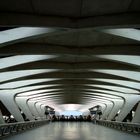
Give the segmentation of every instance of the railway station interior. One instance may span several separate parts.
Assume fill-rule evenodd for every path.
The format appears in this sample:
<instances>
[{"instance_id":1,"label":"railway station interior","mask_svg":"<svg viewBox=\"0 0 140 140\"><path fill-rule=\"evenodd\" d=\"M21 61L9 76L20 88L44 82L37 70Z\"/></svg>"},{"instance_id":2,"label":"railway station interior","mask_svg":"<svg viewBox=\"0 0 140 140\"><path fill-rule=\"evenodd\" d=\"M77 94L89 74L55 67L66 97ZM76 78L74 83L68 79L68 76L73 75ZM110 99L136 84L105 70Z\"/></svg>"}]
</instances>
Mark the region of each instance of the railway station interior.
<instances>
[{"instance_id":1,"label":"railway station interior","mask_svg":"<svg viewBox=\"0 0 140 140\"><path fill-rule=\"evenodd\" d=\"M140 0L5 0L0 2L0 139L7 140L99 140L140 140Z\"/></svg>"}]
</instances>

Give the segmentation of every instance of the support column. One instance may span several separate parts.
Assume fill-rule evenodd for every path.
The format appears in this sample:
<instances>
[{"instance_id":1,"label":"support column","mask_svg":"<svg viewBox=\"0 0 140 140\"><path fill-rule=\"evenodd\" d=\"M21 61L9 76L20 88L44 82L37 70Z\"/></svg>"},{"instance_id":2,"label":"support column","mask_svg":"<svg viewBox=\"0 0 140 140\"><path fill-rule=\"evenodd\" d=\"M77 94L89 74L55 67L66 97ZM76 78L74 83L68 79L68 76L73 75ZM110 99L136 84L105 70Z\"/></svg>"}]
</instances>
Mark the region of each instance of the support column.
<instances>
[{"instance_id":1,"label":"support column","mask_svg":"<svg viewBox=\"0 0 140 140\"><path fill-rule=\"evenodd\" d=\"M27 104L27 102L28 98L24 97L16 97L16 99L15 99L18 105L26 116L28 118L26 119L33 120L34 120L34 118Z\"/></svg>"},{"instance_id":2,"label":"support column","mask_svg":"<svg viewBox=\"0 0 140 140\"><path fill-rule=\"evenodd\" d=\"M44 115L41 108L42 103L37 102L35 105L39 114L42 120L44 117Z\"/></svg>"},{"instance_id":3,"label":"support column","mask_svg":"<svg viewBox=\"0 0 140 140\"><path fill-rule=\"evenodd\" d=\"M103 115L106 109L106 104L100 104L102 113Z\"/></svg>"},{"instance_id":4,"label":"support column","mask_svg":"<svg viewBox=\"0 0 140 140\"><path fill-rule=\"evenodd\" d=\"M108 119L107 118L112 109L114 105L113 103L107 103L107 107L102 116L102 120Z\"/></svg>"},{"instance_id":5,"label":"support column","mask_svg":"<svg viewBox=\"0 0 140 140\"><path fill-rule=\"evenodd\" d=\"M140 123L140 101L139 103L136 110L134 118L132 120L133 123Z\"/></svg>"},{"instance_id":6,"label":"support column","mask_svg":"<svg viewBox=\"0 0 140 140\"><path fill-rule=\"evenodd\" d=\"M45 105L43 104L42 103L41 107L43 118L46 119L45 110Z\"/></svg>"},{"instance_id":7,"label":"support column","mask_svg":"<svg viewBox=\"0 0 140 140\"><path fill-rule=\"evenodd\" d=\"M28 103L29 108L33 115L34 115L35 119L41 119L39 114L35 105L35 103L37 102L33 101L28 100L27 105Z\"/></svg>"},{"instance_id":8,"label":"support column","mask_svg":"<svg viewBox=\"0 0 140 140\"><path fill-rule=\"evenodd\" d=\"M123 100L114 100L114 106L107 119L108 120L112 120L115 116L119 110L120 109L121 109L124 103Z\"/></svg>"},{"instance_id":9,"label":"support column","mask_svg":"<svg viewBox=\"0 0 140 140\"><path fill-rule=\"evenodd\" d=\"M24 120L18 107L16 103L14 97L14 95L11 90L11 93L10 90L3 90L1 91L0 92L0 98L2 102L8 110L14 117L16 120L16 121L23 122Z\"/></svg>"},{"instance_id":10,"label":"support column","mask_svg":"<svg viewBox=\"0 0 140 140\"><path fill-rule=\"evenodd\" d=\"M123 107L119 115L118 116L117 118L116 116L116 121L123 121L124 119L132 109L135 105L140 99L140 95L128 94L125 98L125 102Z\"/></svg>"}]
</instances>

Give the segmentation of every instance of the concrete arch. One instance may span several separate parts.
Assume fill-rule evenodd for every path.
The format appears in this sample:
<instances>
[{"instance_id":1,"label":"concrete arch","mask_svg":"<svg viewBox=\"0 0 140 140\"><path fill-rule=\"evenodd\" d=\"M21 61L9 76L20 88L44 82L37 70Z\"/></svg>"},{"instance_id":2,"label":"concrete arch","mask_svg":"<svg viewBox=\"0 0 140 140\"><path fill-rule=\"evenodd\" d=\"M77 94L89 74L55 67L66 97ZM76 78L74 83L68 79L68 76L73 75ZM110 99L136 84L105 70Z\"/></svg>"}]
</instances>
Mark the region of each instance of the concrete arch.
<instances>
[{"instance_id":1,"label":"concrete arch","mask_svg":"<svg viewBox=\"0 0 140 140\"><path fill-rule=\"evenodd\" d=\"M32 11L29 2L19 2L16 0L14 2L10 2L11 7L5 2L0 2L1 11L0 16L0 69L0 98L4 104L17 121L23 121L20 109L24 112L29 120L39 119L40 120L44 118L44 109L46 105L56 109L56 111L61 110L61 104L65 110L68 104L72 104L76 105L80 104L81 110L86 111L92 106L100 104L103 108L103 119L112 120L119 109L121 111L116 119L118 121L122 121L133 107L135 103L140 101L140 73L139 69L140 49L140 33L139 29L140 25L140 13L139 6L140 2L135 2L127 1L121 2L121 0L113 2L109 1L101 3L96 1L88 1L84 2L81 7L75 5L81 5L78 1L63 1L65 6L55 3L56 9L50 9L51 5L49 2L38 2L39 6L33 1L34 8L38 9L34 14ZM140 106L138 105L135 116L131 122L139 122L138 116L140 116L139 110ZM15 7L19 3L19 8ZM112 5L109 7L105 6L107 5ZM47 6L47 10L43 8ZM22 8L22 12L18 10Z\"/></svg>"}]
</instances>

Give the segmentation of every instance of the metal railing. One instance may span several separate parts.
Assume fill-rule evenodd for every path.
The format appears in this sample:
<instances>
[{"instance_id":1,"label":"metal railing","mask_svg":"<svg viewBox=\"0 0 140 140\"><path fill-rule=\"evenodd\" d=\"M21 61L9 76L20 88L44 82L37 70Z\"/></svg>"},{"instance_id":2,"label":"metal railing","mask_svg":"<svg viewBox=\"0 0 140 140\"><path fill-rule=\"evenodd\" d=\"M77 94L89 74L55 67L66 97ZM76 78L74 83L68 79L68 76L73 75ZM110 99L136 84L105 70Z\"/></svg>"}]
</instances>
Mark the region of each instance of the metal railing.
<instances>
[{"instance_id":1,"label":"metal railing","mask_svg":"<svg viewBox=\"0 0 140 140\"><path fill-rule=\"evenodd\" d=\"M122 131L136 134L140 134L140 124L136 123L121 122L112 121L98 120L96 122L97 124L112 128Z\"/></svg>"},{"instance_id":2,"label":"metal railing","mask_svg":"<svg viewBox=\"0 0 140 140\"><path fill-rule=\"evenodd\" d=\"M20 133L27 130L40 126L50 122L49 120L45 120L41 121L34 121L22 122L14 123L4 124L0 125L0 138L3 137L4 137Z\"/></svg>"}]
</instances>

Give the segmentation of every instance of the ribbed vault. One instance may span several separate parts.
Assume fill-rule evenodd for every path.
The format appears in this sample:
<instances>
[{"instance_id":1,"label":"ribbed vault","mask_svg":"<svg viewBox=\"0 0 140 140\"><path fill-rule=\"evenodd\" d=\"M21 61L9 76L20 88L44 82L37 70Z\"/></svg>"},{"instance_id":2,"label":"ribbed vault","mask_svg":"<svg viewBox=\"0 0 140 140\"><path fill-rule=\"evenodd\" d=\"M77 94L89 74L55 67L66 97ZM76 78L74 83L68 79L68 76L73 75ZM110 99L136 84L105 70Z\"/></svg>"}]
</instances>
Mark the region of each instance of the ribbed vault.
<instances>
[{"instance_id":1,"label":"ribbed vault","mask_svg":"<svg viewBox=\"0 0 140 140\"><path fill-rule=\"evenodd\" d=\"M0 2L0 24L1 28L0 35L0 87L1 93L10 91L13 95L15 99L27 99L29 103L31 102L35 102L52 107L59 111L65 109L60 106L67 104L74 104L81 105L78 109L83 111L98 104L106 106L106 104L111 104L112 106L117 102L125 102L125 98L132 95L140 95L140 44L140 29L139 31L140 23L140 8L139 10L140 2L137 0L108 0L97 1L87 0L70 0L72 1L61 0L59 3L53 0L38 1L33 1L32 4L27 0L19 1L18 0L10 1L5 0L4 2Z\"/></svg>"}]
</instances>

